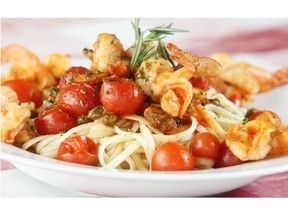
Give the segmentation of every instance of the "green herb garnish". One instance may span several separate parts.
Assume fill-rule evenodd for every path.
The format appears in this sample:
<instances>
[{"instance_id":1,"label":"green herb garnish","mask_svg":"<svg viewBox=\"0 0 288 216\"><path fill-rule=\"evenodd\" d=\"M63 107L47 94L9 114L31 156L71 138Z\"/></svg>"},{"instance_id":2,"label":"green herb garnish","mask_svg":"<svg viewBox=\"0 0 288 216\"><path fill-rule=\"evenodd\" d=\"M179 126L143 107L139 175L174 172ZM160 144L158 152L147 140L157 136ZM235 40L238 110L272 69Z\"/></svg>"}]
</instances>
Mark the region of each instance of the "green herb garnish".
<instances>
[{"instance_id":1,"label":"green herb garnish","mask_svg":"<svg viewBox=\"0 0 288 216\"><path fill-rule=\"evenodd\" d=\"M130 68L131 71L137 67L139 67L142 62L158 54L165 59L171 62L172 66L174 64L173 63L169 56L168 52L162 39L169 35L173 35L174 33L181 32L187 32L187 31L179 29L171 28L173 23L152 28L149 28L143 31L142 32L139 26L140 19L135 19L132 23L134 30L135 34L134 51L131 61ZM149 46L149 42L153 42L157 41L158 43L158 47L156 50L154 46Z\"/></svg>"},{"instance_id":2,"label":"green herb garnish","mask_svg":"<svg viewBox=\"0 0 288 216\"><path fill-rule=\"evenodd\" d=\"M245 125L249 120L246 116L242 121L242 124Z\"/></svg>"}]
</instances>

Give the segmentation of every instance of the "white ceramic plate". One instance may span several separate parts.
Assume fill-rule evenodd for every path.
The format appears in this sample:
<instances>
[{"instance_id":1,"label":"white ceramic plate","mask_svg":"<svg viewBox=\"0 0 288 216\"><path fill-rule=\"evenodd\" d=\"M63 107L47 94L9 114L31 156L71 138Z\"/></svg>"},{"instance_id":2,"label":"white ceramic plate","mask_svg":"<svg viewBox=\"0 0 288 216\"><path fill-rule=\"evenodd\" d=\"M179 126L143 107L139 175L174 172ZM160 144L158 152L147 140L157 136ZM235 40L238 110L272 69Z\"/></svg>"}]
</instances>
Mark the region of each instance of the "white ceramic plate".
<instances>
[{"instance_id":1,"label":"white ceramic plate","mask_svg":"<svg viewBox=\"0 0 288 216\"><path fill-rule=\"evenodd\" d=\"M171 172L122 171L118 170L108 171L93 167L68 163L36 155L7 144L1 143L2 150L1 155L2 159L10 161L19 169L25 173L43 182L70 190L104 196L118 196L155 197L166 197L174 196L178 197L189 196L202 196L211 195L224 192L246 185L261 176L288 171L288 157L283 157L265 160L231 167L199 171Z\"/></svg>"}]
</instances>

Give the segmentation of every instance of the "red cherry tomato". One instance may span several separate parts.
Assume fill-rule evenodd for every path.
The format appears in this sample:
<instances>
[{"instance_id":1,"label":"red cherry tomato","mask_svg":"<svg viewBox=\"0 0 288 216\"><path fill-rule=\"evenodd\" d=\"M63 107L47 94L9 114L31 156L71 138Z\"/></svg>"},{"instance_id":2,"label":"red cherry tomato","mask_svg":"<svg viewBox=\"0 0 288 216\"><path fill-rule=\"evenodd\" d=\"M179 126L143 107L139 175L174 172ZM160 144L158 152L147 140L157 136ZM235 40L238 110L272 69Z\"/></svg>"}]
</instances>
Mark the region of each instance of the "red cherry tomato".
<instances>
[{"instance_id":1,"label":"red cherry tomato","mask_svg":"<svg viewBox=\"0 0 288 216\"><path fill-rule=\"evenodd\" d=\"M60 92L58 102L58 106L62 108L63 110L72 114L76 116L76 117L87 114L89 110L99 105L100 105L100 93L93 87L87 84L82 84L76 83L78 84L69 85L62 89L60 89Z\"/></svg>"},{"instance_id":2,"label":"red cherry tomato","mask_svg":"<svg viewBox=\"0 0 288 216\"><path fill-rule=\"evenodd\" d=\"M194 168L194 160L192 155L185 147L173 142L169 142L159 146L155 151L153 155L152 160L151 169L154 171L176 171L193 170Z\"/></svg>"},{"instance_id":3,"label":"red cherry tomato","mask_svg":"<svg viewBox=\"0 0 288 216\"><path fill-rule=\"evenodd\" d=\"M216 160L219 155L220 151L220 143L216 136L208 132L204 132L202 133L198 133L194 138L191 144L191 148L193 156L200 157L208 158L214 160Z\"/></svg>"},{"instance_id":4,"label":"red cherry tomato","mask_svg":"<svg viewBox=\"0 0 288 216\"><path fill-rule=\"evenodd\" d=\"M242 164L245 162L243 161L242 161L234 155L226 145L227 144L223 144L221 148L219 156L214 166L216 168L232 166Z\"/></svg>"},{"instance_id":5,"label":"red cherry tomato","mask_svg":"<svg viewBox=\"0 0 288 216\"><path fill-rule=\"evenodd\" d=\"M190 79L190 83L191 82L193 87L199 88L206 91L207 90L212 87L213 87L213 83L207 78L203 76L199 76L201 77L194 77Z\"/></svg>"},{"instance_id":6,"label":"red cherry tomato","mask_svg":"<svg viewBox=\"0 0 288 216\"><path fill-rule=\"evenodd\" d=\"M98 148L96 144L95 144L93 140L85 136L81 136L77 135L78 136L70 137L68 138L61 143L58 150L57 159L60 160L74 163L97 166L99 161L98 160Z\"/></svg>"},{"instance_id":7,"label":"red cherry tomato","mask_svg":"<svg viewBox=\"0 0 288 216\"><path fill-rule=\"evenodd\" d=\"M42 93L38 89L36 84L30 81L19 79L13 79L15 80L11 80L3 82L2 85L10 88L14 91L15 91L17 95L19 100L21 103L26 102L34 102L36 108L42 105Z\"/></svg>"},{"instance_id":8,"label":"red cherry tomato","mask_svg":"<svg viewBox=\"0 0 288 216\"><path fill-rule=\"evenodd\" d=\"M44 112L40 113L38 117L34 121L37 132L41 135L52 134L56 134L60 132L65 132L74 127L78 125L77 122L77 118L70 114L57 107Z\"/></svg>"},{"instance_id":9,"label":"red cherry tomato","mask_svg":"<svg viewBox=\"0 0 288 216\"><path fill-rule=\"evenodd\" d=\"M144 105L144 93L136 83L129 79L122 78L120 79L115 79L105 80L101 88L100 93L101 102L105 109L109 112L113 113L117 115L125 115L134 114L140 111Z\"/></svg>"},{"instance_id":10,"label":"red cherry tomato","mask_svg":"<svg viewBox=\"0 0 288 216\"><path fill-rule=\"evenodd\" d=\"M242 98L241 93L237 92L234 92L229 98L229 100L235 104L236 105L240 107L242 104Z\"/></svg>"},{"instance_id":11,"label":"red cherry tomato","mask_svg":"<svg viewBox=\"0 0 288 216\"><path fill-rule=\"evenodd\" d=\"M269 121L273 120L274 125L275 123L278 124L282 124L282 120L281 119L275 112L268 110L255 110L255 112L250 115L252 116L249 116L249 121L254 120L264 120Z\"/></svg>"},{"instance_id":12,"label":"red cherry tomato","mask_svg":"<svg viewBox=\"0 0 288 216\"><path fill-rule=\"evenodd\" d=\"M98 71L91 71L84 67L71 67L71 68L67 70L63 76L61 78L59 84L60 89L61 89L74 84L83 84L85 83L93 86L98 84L102 82L102 78Z\"/></svg>"}]
</instances>

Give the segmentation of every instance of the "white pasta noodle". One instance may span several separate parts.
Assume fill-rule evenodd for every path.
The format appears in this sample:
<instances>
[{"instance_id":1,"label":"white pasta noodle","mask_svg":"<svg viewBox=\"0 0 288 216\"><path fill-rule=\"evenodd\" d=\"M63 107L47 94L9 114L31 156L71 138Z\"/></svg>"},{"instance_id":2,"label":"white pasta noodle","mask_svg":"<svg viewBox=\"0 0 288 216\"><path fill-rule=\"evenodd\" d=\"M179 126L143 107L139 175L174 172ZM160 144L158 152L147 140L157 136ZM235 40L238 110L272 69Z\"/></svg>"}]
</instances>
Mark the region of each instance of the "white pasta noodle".
<instances>
[{"instance_id":1,"label":"white pasta noodle","mask_svg":"<svg viewBox=\"0 0 288 216\"><path fill-rule=\"evenodd\" d=\"M71 129L65 133L61 134L40 136L32 139L23 145L22 149L27 149L32 146L35 146L37 153L46 157L55 158L60 145L66 138L77 135L86 135L94 141L99 144L98 150L99 166L105 169L126 169L149 170L151 165L152 157L157 146L166 142L176 142L185 146L188 148L198 124L197 120L193 117L191 118L192 122L190 127L186 130L176 134L170 135L166 135L151 126L149 122L143 117L134 115L123 117L114 127L110 127L103 124L101 120L97 120L91 123L84 124ZM130 125L131 128L127 131L120 127L121 124L121 127ZM131 122L128 125L127 121L135 121L131 127Z\"/></svg>"},{"instance_id":2,"label":"white pasta noodle","mask_svg":"<svg viewBox=\"0 0 288 216\"><path fill-rule=\"evenodd\" d=\"M244 118L247 111L247 109L239 107L227 99L223 94L219 93L216 92L214 88L210 88L206 93L208 99L211 100L218 100L219 105L218 103L217 105L211 103L204 106L205 110L204 111L207 115L209 119L213 124L213 128L216 132L218 134L218 138L223 139L224 139L225 136L228 129L231 124L241 124Z\"/></svg>"}]
</instances>

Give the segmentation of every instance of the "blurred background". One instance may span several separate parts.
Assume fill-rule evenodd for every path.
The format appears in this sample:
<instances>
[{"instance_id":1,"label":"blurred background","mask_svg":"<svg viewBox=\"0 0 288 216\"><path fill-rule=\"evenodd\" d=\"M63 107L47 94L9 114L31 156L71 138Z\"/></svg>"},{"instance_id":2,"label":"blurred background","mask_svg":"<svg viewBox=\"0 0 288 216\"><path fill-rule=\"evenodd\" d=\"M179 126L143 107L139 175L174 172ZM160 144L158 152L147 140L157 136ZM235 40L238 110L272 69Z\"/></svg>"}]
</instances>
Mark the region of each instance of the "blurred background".
<instances>
[{"instance_id":1,"label":"blurred background","mask_svg":"<svg viewBox=\"0 0 288 216\"><path fill-rule=\"evenodd\" d=\"M220 18L214 19L197 18L174 19L170 18L162 19L146 19L140 21L141 29L170 23L172 22L174 27L187 30L190 33L180 33L173 36L169 36L165 41L175 43L184 50L188 51L201 55L210 55L216 52L224 51L234 54L254 54L265 61L269 61L276 64L280 67L287 66L288 54L288 19L249 19L243 18L239 19L231 18L224 19ZM134 34L131 22L134 19L86 19L88 18L74 19L38 18L36 19L1 19L1 31L2 37L1 41L2 47L12 43L17 43L26 47L42 58L53 52L65 53L69 54L73 57L82 57L82 49L85 47L90 48L97 38L98 34L104 32L116 34L126 49L134 43Z\"/></svg>"}]
</instances>

